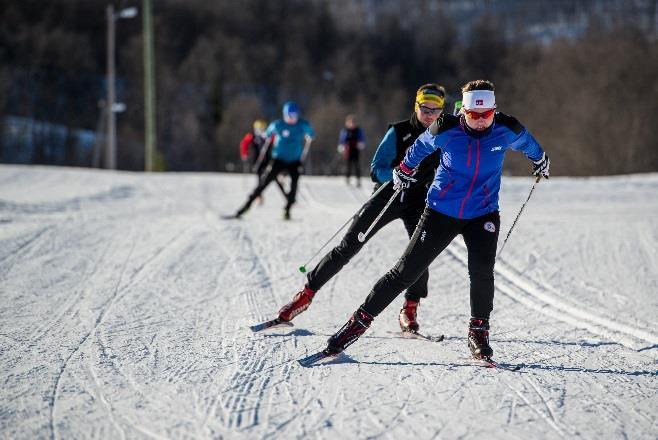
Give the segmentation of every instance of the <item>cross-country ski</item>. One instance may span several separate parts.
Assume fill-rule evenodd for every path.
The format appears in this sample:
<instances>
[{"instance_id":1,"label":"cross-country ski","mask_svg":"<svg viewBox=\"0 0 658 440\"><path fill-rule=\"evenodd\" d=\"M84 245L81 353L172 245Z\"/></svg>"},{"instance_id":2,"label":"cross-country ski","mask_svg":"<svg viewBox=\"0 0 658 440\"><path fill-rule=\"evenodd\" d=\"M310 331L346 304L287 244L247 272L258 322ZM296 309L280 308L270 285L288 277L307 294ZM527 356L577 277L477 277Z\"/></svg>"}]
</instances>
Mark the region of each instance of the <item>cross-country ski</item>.
<instances>
[{"instance_id":1,"label":"cross-country ski","mask_svg":"<svg viewBox=\"0 0 658 440\"><path fill-rule=\"evenodd\" d=\"M283 327L292 327L295 325L292 323L287 321L283 321L282 319L277 317L271 320L266 321L258 324L252 325L249 327L252 332L257 332L268 329L272 328Z\"/></svg>"}]
</instances>

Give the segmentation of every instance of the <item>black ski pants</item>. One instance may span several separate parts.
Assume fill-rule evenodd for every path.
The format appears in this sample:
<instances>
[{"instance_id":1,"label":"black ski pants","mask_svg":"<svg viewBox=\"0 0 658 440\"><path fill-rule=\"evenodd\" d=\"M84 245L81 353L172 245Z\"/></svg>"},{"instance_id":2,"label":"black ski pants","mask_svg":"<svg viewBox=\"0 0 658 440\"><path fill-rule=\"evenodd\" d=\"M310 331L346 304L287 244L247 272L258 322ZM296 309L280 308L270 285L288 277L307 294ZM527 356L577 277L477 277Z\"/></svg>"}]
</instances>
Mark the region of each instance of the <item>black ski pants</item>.
<instances>
[{"instance_id":1,"label":"black ski pants","mask_svg":"<svg viewBox=\"0 0 658 440\"><path fill-rule=\"evenodd\" d=\"M360 168L359 157L357 156L355 157L351 157L346 160L346 178L349 179L353 175L359 180L361 176L360 172Z\"/></svg>"},{"instance_id":2,"label":"black ski pants","mask_svg":"<svg viewBox=\"0 0 658 440\"><path fill-rule=\"evenodd\" d=\"M410 238L411 237L424 209L426 192L423 188L405 194L401 201L401 193L389 207L363 243L358 240L358 233L366 231L393 195L392 184L388 184L377 196L369 200L363 207L351 224L341 243L328 252L318 264L307 276L307 285L312 291L317 291L335 275L360 251L364 244L384 226L396 219L401 219ZM427 296L428 271L424 270L416 278L413 283L409 283L405 297L416 301Z\"/></svg>"},{"instance_id":3,"label":"black ski pants","mask_svg":"<svg viewBox=\"0 0 658 440\"><path fill-rule=\"evenodd\" d=\"M290 190L287 194L287 199L286 210L289 210L291 206L295 203L298 181L300 175L299 170L301 163L298 161L288 163L275 159L270 162L263 176L260 180L258 185L249 196L246 203L243 206L238 212L241 214L247 211L253 202L257 199L270 183L276 179L278 175L285 171L287 171L291 178L291 185Z\"/></svg>"},{"instance_id":4,"label":"black ski pants","mask_svg":"<svg viewBox=\"0 0 658 440\"><path fill-rule=\"evenodd\" d=\"M470 295L471 317L488 318L493 308L494 286L494 268L500 219L499 212L495 211L473 219L459 219L445 215L426 207L410 242L397 264L376 283L361 307L373 316L377 316L397 297L402 290L416 282L422 276L426 276L428 266L452 241L460 233L463 237L468 251L468 269L470 280Z\"/></svg>"}]
</instances>

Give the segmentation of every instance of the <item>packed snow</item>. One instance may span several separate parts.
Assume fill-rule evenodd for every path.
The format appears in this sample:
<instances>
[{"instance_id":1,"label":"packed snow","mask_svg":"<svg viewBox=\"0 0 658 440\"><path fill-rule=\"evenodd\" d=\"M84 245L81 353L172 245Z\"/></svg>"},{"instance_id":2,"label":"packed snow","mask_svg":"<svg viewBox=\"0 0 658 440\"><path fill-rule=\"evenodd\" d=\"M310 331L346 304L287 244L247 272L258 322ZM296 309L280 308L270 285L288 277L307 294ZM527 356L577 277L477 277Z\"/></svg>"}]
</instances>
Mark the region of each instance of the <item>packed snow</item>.
<instances>
[{"instance_id":1,"label":"packed snow","mask_svg":"<svg viewBox=\"0 0 658 440\"><path fill-rule=\"evenodd\" d=\"M376 280L394 264L408 241L400 221L386 227L316 296L310 308L294 320L295 327L252 333L247 326L269 319L303 286L304 276L297 270L368 198L372 185L347 186L343 177L302 177L292 221L282 221L284 200L274 185L266 191L263 205L253 207L242 220L221 220L220 215L234 212L256 183L254 175L222 174L148 174L60 168L0 165L0 437L18 439L45 438L211 438L220 439L303 438L444 439L519 438L654 439L658 436L658 174L588 178L554 178L539 183L496 264L496 294L490 340L498 362L523 366L519 372L482 368L469 359L466 337L469 308L465 246L459 238L430 266L430 296L418 308L421 331L446 338L439 343L401 337L397 319L401 297L376 319L366 334L333 363L304 369L295 361L318 350L362 302ZM501 243L534 181L531 177L504 177L501 193Z\"/></svg>"}]
</instances>

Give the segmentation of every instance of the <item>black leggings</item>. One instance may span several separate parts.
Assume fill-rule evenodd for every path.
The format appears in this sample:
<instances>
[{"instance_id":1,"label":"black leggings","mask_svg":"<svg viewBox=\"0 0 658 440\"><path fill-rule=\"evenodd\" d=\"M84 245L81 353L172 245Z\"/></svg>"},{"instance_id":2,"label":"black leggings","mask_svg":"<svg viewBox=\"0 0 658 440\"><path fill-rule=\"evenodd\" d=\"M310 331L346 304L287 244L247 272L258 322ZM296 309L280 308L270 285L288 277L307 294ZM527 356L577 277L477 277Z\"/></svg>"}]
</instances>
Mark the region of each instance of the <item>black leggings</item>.
<instances>
[{"instance_id":1,"label":"black leggings","mask_svg":"<svg viewBox=\"0 0 658 440\"><path fill-rule=\"evenodd\" d=\"M259 184L249 196L247 201L239 211L241 213L245 212L271 182L275 180L278 175L284 171L287 171L291 178L291 185L290 190L287 195L286 211L295 203L299 174L300 161L288 163L275 159L270 162L270 163L265 171L264 175L261 179Z\"/></svg>"},{"instance_id":2,"label":"black leggings","mask_svg":"<svg viewBox=\"0 0 658 440\"><path fill-rule=\"evenodd\" d=\"M452 241L458 234L462 234L468 251L468 270L470 278L470 295L471 317L488 318L493 307L494 287L494 268L500 219L498 210L474 219L459 219L445 215L426 207L410 242L401 258L391 270L377 281L362 306L364 310L374 316L382 312L398 295L402 290L411 285L424 273L433 261Z\"/></svg>"},{"instance_id":3,"label":"black leggings","mask_svg":"<svg viewBox=\"0 0 658 440\"><path fill-rule=\"evenodd\" d=\"M346 178L348 179L353 175L357 178L357 182L359 180L361 176L360 171L360 167L359 160L358 156L355 158L351 158L347 159L346 164Z\"/></svg>"},{"instance_id":4,"label":"black leggings","mask_svg":"<svg viewBox=\"0 0 658 440\"><path fill-rule=\"evenodd\" d=\"M424 188L405 194L402 202L399 194L362 244L357 237L360 232L365 232L389 200L393 194L392 184L389 183L377 196L366 203L351 224L341 243L330 251L307 276L307 285L312 291L317 291L335 275L360 251L364 244L384 226L396 219L401 219L410 238L417 225L425 205L425 196L426 192ZM428 271L424 270L409 285L405 297L414 300L427 297Z\"/></svg>"}]
</instances>

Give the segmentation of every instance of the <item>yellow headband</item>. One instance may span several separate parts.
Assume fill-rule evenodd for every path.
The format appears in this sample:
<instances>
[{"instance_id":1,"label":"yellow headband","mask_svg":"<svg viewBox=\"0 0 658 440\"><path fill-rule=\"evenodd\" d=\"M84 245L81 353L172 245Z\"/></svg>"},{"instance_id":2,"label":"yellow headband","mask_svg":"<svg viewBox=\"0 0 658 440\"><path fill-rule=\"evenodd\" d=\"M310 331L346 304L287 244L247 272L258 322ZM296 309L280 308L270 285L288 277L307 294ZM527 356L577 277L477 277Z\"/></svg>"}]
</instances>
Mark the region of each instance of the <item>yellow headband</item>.
<instances>
[{"instance_id":1,"label":"yellow headband","mask_svg":"<svg viewBox=\"0 0 658 440\"><path fill-rule=\"evenodd\" d=\"M439 108L444 109L444 102L445 98L437 93L437 91L430 89L425 89L419 91L416 96L415 103L415 109L418 109L421 104L428 102L432 102L436 104Z\"/></svg>"}]
</instances>

